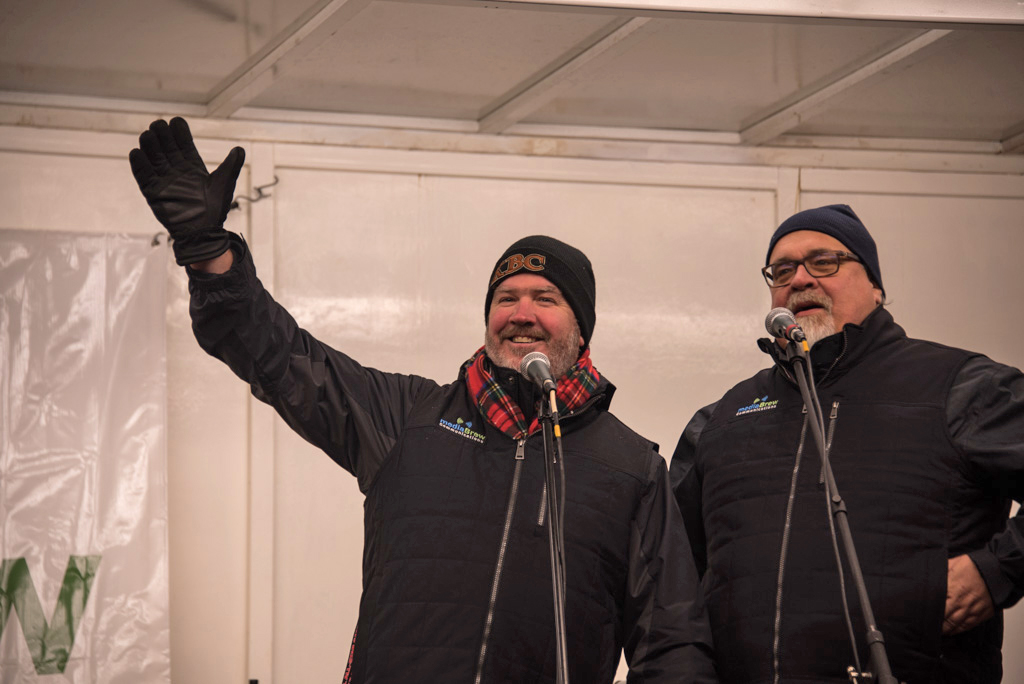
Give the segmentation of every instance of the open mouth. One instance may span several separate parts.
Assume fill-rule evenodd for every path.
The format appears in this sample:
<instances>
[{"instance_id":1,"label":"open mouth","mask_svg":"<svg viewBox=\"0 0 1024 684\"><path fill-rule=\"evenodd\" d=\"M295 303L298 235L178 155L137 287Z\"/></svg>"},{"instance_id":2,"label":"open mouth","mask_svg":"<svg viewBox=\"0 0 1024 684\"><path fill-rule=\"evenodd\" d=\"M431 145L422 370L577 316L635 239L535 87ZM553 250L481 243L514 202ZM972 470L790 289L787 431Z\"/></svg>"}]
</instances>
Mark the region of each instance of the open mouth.
<instances>
[{"instance_id":1,"label":"open mouth","mask_svg":"<svg viewBox=\"0 0 1024 684\"><path fill-rule=\"evenodd\" d=\"M828 312L824 305L813 301L805 301L793 305L791 309L795 316L806 316Z\"/></svg>"},{"instance_id":2,"label":"open mouth","mask_svg":"<svg viewBox=\"0 0 1024 684\"><path fill-rule=\"evenodd\" d=\"M506 341L512 342L514 344L532 344L544 341L543 339L529 336L515 335L515 336L506 337Z\"/></svg>"}]
</instances>

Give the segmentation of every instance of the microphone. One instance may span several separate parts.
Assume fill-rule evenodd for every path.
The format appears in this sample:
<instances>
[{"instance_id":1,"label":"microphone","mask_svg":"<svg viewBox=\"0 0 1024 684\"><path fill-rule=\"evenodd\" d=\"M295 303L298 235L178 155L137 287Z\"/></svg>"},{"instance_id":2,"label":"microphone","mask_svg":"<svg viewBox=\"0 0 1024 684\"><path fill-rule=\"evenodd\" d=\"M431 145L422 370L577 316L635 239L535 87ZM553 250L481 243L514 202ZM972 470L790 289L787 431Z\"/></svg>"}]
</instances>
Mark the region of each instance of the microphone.
<instances>
[{"instance_id":1,"label":"microphone","mask_svg":"<svg viewBox=\"0 0 1024 684\"><path fill-rule=\"evenodd\" d=\"M782 307L771 309L765 320L765 325L768 333L775 337L784 339L795 342L805 342L806 338L804 332L796 320L793 312L786 308Z\"/></svg>"},{"instance_id":2,"label":"microphone","mask_svg":"<svg viewBox=\"0 0 1024 684\"><path fill-rule=\"evenodd\" d=\"M520 373L539 387L546 393L556 388L556 384L551 372L549 359L543 352L531 352L524 356L521 362L520 369Z\"/></svg>"}]
</instances>

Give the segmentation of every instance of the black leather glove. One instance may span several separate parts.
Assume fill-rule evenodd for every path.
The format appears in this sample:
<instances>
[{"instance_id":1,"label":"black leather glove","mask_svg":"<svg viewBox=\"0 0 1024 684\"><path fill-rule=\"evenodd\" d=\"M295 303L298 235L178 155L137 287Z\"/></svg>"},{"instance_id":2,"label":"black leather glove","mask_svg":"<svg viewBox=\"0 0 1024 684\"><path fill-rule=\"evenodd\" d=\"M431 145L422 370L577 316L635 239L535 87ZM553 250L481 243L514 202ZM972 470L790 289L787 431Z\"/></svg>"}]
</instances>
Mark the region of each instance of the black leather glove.
<instances>
[{"instance_id":1,"label":"black leather glove","mask_svg":"<svg viewBox=\"0 0 1024 684\"><path fill-rule=\"evenodd\" d=\"M213 174L208 172L196 149L189 127L184 119L176 117L168 123L162 119L155 121L139 137L140 148L130 151L129 160L133 174L143 194L156 217L170 233L177 263L182 266L221 256L229 247L229 234L222 227L231 205L236 181L246 155L241 147L234 147Z\"/></svg>"}]
</instances>

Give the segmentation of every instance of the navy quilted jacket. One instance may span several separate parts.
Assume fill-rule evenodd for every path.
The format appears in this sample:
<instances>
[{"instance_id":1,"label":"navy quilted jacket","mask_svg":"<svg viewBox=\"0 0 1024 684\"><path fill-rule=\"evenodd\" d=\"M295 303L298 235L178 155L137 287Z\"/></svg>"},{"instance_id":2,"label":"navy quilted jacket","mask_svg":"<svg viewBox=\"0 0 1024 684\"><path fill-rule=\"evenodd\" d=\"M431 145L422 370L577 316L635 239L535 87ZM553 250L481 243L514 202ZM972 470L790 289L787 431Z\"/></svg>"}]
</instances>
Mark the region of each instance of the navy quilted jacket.
<instances>
[{"instance_id":1,"label":"navy quilted jacket","mask_svg":"<svg viewBox=\"0 0 1024 684\"><path fill-rule=\"evenodd\" d=\"M876 619L885 639L894 676L912 684L947 682L996 684L1001 676L1002 614L960 635L942 636L948 558L969 553L985 580L997 608L1012 606L1024 591L1024 514L1007 520L1011 500L1024 498L1024 378L1018 370L966 351L907 337L884 308L877 308L866 320L816 344L811 353L837 487L848 507L850 525ZM805 419L801 395L782 363L738 384L718 402L700 411L687 426L672 460L671 476L702 578L722 682L739 684L770 682L845 682L854 654L842 616L842 597L829 530L830 515L821 480L821 463ZM847 571L846 590L863 668L870 668L857 598ZM784 564L781 552L787 511L791 524ZM763 339L761 348L771 353L778 347Z\"/></svg>"}]
</instances>

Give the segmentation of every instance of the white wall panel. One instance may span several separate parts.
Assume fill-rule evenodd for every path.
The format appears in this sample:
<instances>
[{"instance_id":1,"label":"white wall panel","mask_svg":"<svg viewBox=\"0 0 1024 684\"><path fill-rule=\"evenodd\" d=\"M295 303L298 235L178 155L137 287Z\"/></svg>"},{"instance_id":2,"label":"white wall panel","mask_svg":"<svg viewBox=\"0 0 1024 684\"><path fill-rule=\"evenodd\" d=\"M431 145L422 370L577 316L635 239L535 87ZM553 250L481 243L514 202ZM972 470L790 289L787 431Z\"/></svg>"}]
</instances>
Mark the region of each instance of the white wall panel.
<instances>
[{"instance_id":1,"label":"white wall panel","mask_svg":"<svg viewBox=\"0 0 1024 684\"><path fill-rule=\"evenodd\" d=\"M38 154L1 151L0 156L0 186L4 199L0 220L4 227L14 228L147 233L155 234L162 228L154 222L144 201L138 203L137 191L126 161L51 154Z\"/></svg>"}]
</instances>

